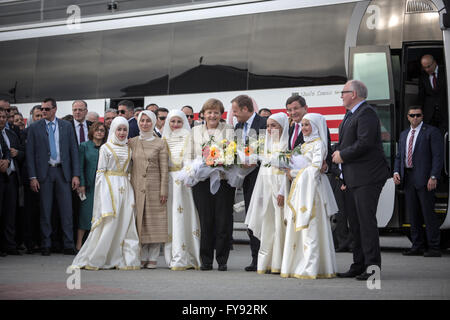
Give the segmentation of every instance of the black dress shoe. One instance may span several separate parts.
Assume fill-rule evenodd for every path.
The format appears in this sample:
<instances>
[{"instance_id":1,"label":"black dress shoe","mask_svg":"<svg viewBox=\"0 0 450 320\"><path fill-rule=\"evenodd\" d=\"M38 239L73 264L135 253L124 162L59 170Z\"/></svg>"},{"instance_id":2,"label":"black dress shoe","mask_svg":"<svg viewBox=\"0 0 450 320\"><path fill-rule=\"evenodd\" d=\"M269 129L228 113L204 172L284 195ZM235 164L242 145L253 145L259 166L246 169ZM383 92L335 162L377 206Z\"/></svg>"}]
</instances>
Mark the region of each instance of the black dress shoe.
<instances>
[{"instance_id":1,"label":"black dress shoe","mask_svg":"<svg viewBox=\"0 0 450 320\"><path fill-rule=\"evenodd\" d=\"M28 247L26 250L26 254L34 254L34 249L32 247Z\"/></svg>"},{"instance_id":2,"label":"black dress shoe","mask_svg":"<svg viewBox=\"0 0 450 320\"><path fill-rule=\"evenodd\" d=\"M43 248L41 253L43 257L44 256L49 256L51 255L50 248Z\"/></svg>"},{"instance_id":3,"label":"black dress shoe","mask_svg":"<svg viewBox=\"0 0 450 320\"><path fill-rule=\"evenodd\" d=\"M203 271L213 270L211 269L213 269L212 265L201 265L200 269Z\"/></svg>"},{"instance_id":4,"label":"black dress shoe","mask_svg":"<svg viewBox=\"0 0 450 320\"><path fill-rule=\"evenodd\" d=\"M22 254L16 249L8 249L10 250L6 250L7 255L17 255L21 256Z\"/></svg>"},{"instance_id":5,"label":"black dress shoe","mask_svg":"<svg viewBox=\"0 0 450 320\"><path fill-rule=\"evenodd\" d=\"M77 251L75 249L71 248L65 248L63 252L65 256L66 255L76 255L77 253Z\"/></svg>"},{"instance_id":6,"label":"black dress shoe","mask_svg":"<svg viewBox=\"0 0 450 320\"><path fill-rule=\"evenodd\" d=\"M427 250L429 251L425 252L423 256L426 257L441 257L442 255L440 251L438 250Z\"/></svg>"},{"instance_id":7,"label":"black dress shoe","mask_svg":"<svg viewBox=\"0 0 450 320\"><path fill-rule=\"evenodd\" d=\"M424 251L420 249L411 249L404 251L402 254L402 255L407 256L420 256L424 255Z\"/></svg>"},{"instance_id":8,"label":"black dress shoe","mask_svg":"<svg viewBox=\"0 0 450 320\"><path fill-rule=\"evenodd\" d=\"M354 270L349 270L349 271L342 273L336 273L337 277L342 278L353 278L361 274L363 272L359 272Z\"/></svg>"},{"instance_id":9,"label":"black dress shoe","mask_svg":"<svg viewBox=\"0 0 450 320\"><path fill-rule=\"evenodd\" d=\"M245 266L245 271L252 272L256 272L257 270L257 264L253 263L252 264L246 267Z\"/></svg>"},{"instance_id":10,"label":"black dress shoe","mask_svg":"<svg viewBox=\"0 0 450 320\"><path fill-rule=\"evenodd\" d=\"M227 265L225 264L221 265L219 265L218 270L219 271L227 271Z\"/></svg>"},{"instance_id":11,"label":"black dress shoe","mask_svg":"<svg viewBox=\"0 0 450 320\"><path fill-rule=\"evenodd\" d=\"M3 251L0 251L0 257L6 257L7 255L7 253Z\"/></svg>"},{"instance_id":12,"label":"black dress shoe","mask_svg":"<svg viewBox=\"0 0 450 320\"><path fill-rule=\"evenodd\" d=\"M368 280L370 276L374 275L373 274L365 272L363 273L362 273L354 278L358 279L356 280L364 281Z\"/></svg>"}]
</instances>

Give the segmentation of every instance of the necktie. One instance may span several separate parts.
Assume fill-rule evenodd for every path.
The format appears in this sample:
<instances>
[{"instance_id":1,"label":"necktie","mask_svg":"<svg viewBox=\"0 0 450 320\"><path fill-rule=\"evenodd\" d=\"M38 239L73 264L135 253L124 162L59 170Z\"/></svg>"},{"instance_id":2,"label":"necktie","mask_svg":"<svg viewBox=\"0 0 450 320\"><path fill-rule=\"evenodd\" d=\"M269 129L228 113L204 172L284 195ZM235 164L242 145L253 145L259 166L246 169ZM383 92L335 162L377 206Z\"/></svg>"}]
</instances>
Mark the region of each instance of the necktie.
<instances>
[{"instance_id":1,"label":"necktie","mask_svg":"<svg viewBox=\"0 0 450 320\"><path fill-rule=\"evenodd\" d=\"M248 124L246 121L244 124L243 139L245 144L246 142L247 132Z\"/></svg>"},{"instance_id":2,"label":"necktie","mask_svg":"<svg viewBox=\"0 0 450 320\"><path fill-rule=\"evenodd\" d=\"M54 129L55 124L53 122L49 122L48 127L49 144L50 148L51 159L56 160L57 158L56 145L54 131L55 133L55 127Z\"/></svg>"},{"instance_id":3,"label":"necktie","mask_svg":"<svg viewBox=\"0 0 450 320\"><path fill-rule=\"evenodd\" d=\"M344 128L346 124L348 119L352 116L353 113L351 111L347 111L343 120L342 128Z\"/></svg>"},{"instance_id":4,"label":"necktie","mask_svg":"<svg viewBox=\"0 0 450 320\"><path fill-rule=\"evenodd\" d=\"M293 150L294 148L294 146L296 141L298 137L299 129L299 124L297 123L295 123L295 129L292 142L291 145Z\"/></svg>"},{"instance_id":5,"label":"necktie","mask_svg":"<svg viewBox=\"0 0 450 320\"><path fill-rule=\"evenodd\" d=\"M2 154L1 159L5 159L10 160L10 151L3 136L3 131L4 130L0 131L0 142Z\"/></svg>"},{"instance_id":6,"label":"necktie","mask_svg":"<svg viewBox=\"0 0 450 320\"><path fill-rule=\"evenodd\" d=\"M433 75L433 90L436 90L437 88L437 81L436 72L434 72Z\"/></svg>"},{"instance_id":7,"label":"necktie","mask_svg":"<svg viewBox=\"0 0 450 320\"><path fill-rule=\"evenodd\" d=\"M80 144L84 142L85 142L85 135L83 125L83 123L80 123L80 127L79 131L80 130L79 134L80 140Z\"/></svg>"},{"instance_id":8,"label":"necktie","mask_svg":"<svg viewBox=\"0 0 450 320\"><path fill-rule=\"evenodd\" d=\"M410 168L412 167L412 153L414 137L415 133L415 129L412 129L411 134L408 145L408 152L407 163L407 167Z\"/></svg>"}]
</instances>

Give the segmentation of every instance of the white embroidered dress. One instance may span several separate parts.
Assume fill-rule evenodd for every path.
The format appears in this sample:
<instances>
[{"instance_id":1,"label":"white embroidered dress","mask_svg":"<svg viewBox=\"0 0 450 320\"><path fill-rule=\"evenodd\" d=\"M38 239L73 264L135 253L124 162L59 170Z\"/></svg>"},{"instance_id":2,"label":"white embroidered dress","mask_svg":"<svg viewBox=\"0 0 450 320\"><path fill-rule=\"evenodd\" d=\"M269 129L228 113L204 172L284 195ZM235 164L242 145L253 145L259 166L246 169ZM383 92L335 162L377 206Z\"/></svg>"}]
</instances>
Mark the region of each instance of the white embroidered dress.
<instances>
[{"instance_id":1,"label":"white embroidered dress","mask_svg":"<svg viewBox=\"0 0 450 320\"><path fill-rule=\"evenodd\" d=\"M131 158L131 150L126 144L118 145L110 141L101 146L99 153L99 159L95 185L92 225L90 233L86 241L72 263L72 267L94 270L115 268L123 270L129 270L140 269L140 251L139 240L136 227L134 208L135 203L133 190L128 177L128 168ZM119 119L115 124L123 124ZM117 117L113 122L117 119L123 117Z\"/></svg>"},{"instance_id":2,"label":"white embroidered dress","mask_svg":"<svg viewBox=\"0 0 450 320\"><path fill-rule=\"evenodd\" d=\"M257 273L262 274L268 272L280 274L285 235L285 226L284 215L285 207L279 207L277 200L278 195L284 196L285 190L288 190L288 181L284 172L274 165L267 166L271 157L271 153L276 155L277 151L286 151L288 147L288 132L289 128L287 116L283 113L278 113L268 117L278 122L283 129L283 133L280 138L278 143L268 143L271 138L266 130L265 147L264 153L265 158L261 164L250 203L247 213L245 223L253 233L253 235L261 241L260 248L258 254Z\"/></svg>"},{"instance_id":3,"label":"white embroidered dress","mask_svg":"<svg viewBox=\"0 0 450 320\"><path fill-rule=\"evenodd\" d=\"M186 186L176 178L178 172L184 164L190 141L190 128L186 117L183 112L177 110L173 110L169 112L164 130L163 140L166 142L169 155L169 187L167 208L168 212L169 240L165 245L165 258L167 264L171 270L176 270L199 269L201 264L200 259L200 224L197 210L193 200L192 189ZM184 124L183 128L176 130L173 133L169 126L170 120L174 115L182 119Z\"/></svg>"},{"instance_id":4,"label":"white embroidered dress","mask_svg":"<svg viewBox=\"0 0 450 320\"><path fill-rule=\"evenodd\" d=\"M327 141L326 126L323 116L312 114L304 115L314 125L313 121L324 126L319 137L304 143L301 147L301 153L307 161L307 166L298 170L294 170L290 172L298 172L293 180L287 201L286 217L287 221L286 235L281 270L281 277L293 277L303 279L330 278L335 277L337 271L334 246L330 222L330 217L337 212L338 208L327 176L319 172L327 153L326 144L322 141Z\"/></svg>"}]
</instances>

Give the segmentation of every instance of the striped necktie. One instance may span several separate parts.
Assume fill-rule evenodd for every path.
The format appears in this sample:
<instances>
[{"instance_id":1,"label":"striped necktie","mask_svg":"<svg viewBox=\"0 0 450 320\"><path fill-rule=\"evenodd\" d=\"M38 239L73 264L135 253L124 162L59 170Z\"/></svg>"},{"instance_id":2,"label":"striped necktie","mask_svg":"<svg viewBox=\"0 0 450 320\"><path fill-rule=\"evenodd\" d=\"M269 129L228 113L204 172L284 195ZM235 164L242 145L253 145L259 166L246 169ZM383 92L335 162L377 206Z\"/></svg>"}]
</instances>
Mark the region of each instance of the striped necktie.
<instances>
[{"instance_id":1,"label":"striped necktie","mask_svg":"<svg viewBox=\"0 0 450 320\"><path fill-rule=\"evenodd\" d=\"M415 129L412 129L411 134L408 145L408 149L407 166L408 168L412 168L413 164L412 163L413 146L415 131Z\"/></svg>"}]
</instances>

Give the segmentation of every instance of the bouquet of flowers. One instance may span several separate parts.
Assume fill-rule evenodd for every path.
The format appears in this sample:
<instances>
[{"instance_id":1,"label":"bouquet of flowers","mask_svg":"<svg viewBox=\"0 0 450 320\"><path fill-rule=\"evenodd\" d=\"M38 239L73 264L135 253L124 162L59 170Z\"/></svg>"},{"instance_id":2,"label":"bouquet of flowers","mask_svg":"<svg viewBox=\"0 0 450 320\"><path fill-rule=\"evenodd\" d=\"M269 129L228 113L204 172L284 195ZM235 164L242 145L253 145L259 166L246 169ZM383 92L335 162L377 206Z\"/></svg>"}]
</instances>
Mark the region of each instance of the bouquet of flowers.
<instances>
[{"instance_id":1,"label":"bouquet of flowers","mask_svg":"<svg viewBox=\"0 0 450 320\"><path fill-rule=\"evenodd\" d=\"M202 145L202 153L204 162L207 166L212 167L216 167L220 166L226 168L230 167L231 165L235 164L236 152L237 146L235 142L224 139L217 143L214 138L214 136L211 136L210 140Z\"/></svg>"}]
</instances>

